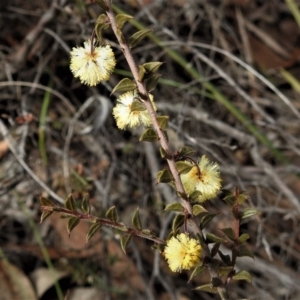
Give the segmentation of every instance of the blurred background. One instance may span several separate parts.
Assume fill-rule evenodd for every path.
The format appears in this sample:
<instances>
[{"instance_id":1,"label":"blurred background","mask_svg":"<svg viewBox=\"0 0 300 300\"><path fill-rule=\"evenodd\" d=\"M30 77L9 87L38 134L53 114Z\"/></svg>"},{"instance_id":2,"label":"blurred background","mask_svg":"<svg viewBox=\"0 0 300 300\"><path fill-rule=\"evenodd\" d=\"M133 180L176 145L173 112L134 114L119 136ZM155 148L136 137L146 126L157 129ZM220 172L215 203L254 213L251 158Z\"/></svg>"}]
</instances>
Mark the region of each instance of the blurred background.
<instances>
[{"instance_id":1,"label":"blurred background","mask_svg":"<svg viewBox=\"0 0 300 300\"><path fill-rule=\"evenodd\" d=\"M111 31L107 30L103 37L114 49L117 61L116 69L109 81L92 88L83 85L73 77L69 68L69 50L82 44L91 36L96 19L101 12L99 6L91 1L49 0L32 1L2 0L0 6L0 253L0 299L160 299L219 299L219 296L193 290L198 286L209 282L209 275L205 273L187 284L190 272L172 273L159 253L151 249L151 242L134 237L125 256L119 246L120 232L104 229L86 245L85 238L90 224L81 222L68 238L65 220L59 220L59 215L54 214L39 226L41 212L37 194L61 202L72 192L78 202L87 191L90 195L93 215L102 216L110 206L115 205L121 221L130 226L133 213L138 206L144 226L165 239L171 227L172 215L164 212L164 207L178 198L167 185L156 185L155 174L167 164L160 157L157 144L137 142L142 131L138 129L123 131L118 130L111 112L117 96L110 92L123 77L130 77L129 68ZM191 0L128 0L113 2L115 11L133 15L136 23L124 25L123 32L127 38L142 27L151 28L153 33L132 50L137 64L153 61L162 61L161 80L153 92L158 108L158 115L170 115L169 140L174 151L185 145L195 148L199 157L204 154L220 165L224 189L232 189L236 187L249 193L248 205L259 210L261 214L242 223L241 232L251 234L247 246L254 253L255 259L246 257L239 260L237 268L249 271L253 278L252 284L242 281L230 283L229 291L232 299L300 299L299 273L300 243L299 229L300 159L299 65L300 51L300 1L229 0L225 1ZM233 221L220 193L218 198L205 204L207 209L219 215L209 224L208 231L221 236L220 228L232 226Z\"/></svg>"}]
</instances>

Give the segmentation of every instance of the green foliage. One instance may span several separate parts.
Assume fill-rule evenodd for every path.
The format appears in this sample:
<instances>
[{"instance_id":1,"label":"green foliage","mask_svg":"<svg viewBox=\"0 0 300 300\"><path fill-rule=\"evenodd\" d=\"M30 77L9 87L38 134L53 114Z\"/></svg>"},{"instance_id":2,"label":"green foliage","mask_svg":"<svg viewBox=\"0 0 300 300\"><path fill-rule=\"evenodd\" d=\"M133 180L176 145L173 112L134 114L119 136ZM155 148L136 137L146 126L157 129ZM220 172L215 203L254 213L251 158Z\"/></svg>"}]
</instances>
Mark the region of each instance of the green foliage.
<instances>
[{"instance_id":1,"label":"green foliage","mask_svg":"<svg viewBox=\"0 0 300 300\"><path fill-rule=\"evenodd\" d=\"M129 47L132 48L136 46L141 40L145 38L148 34L152 32L152 30L150 29L144 29L142 30L141 30L133 34L129 39Z\"/></svg>"},{"instance_id":2,"label":"green foliage","mask_svg":"<svg viewBox=\"0 0 300 300\"><path fill-rule=\"evenodd\" d=\"M86 236L86 242L87 242L101 229L102 225L102 224L98 222L94 224L90 227L90 228Z\"/></svg>"},{"instance_id":3,"label":"green foliage","mask_svg":"<svg viewBox=\"0 0 300 300\"><path fill-rule=\"evenodd\" d=\"M67 225L67 230L70 236L71 231L79 224L80 220L80 218L73 216L69 218Z\"/></svg>"},{"instance_id":4,"label":"green foliage","mask_svg":"<svg viewBox=\"0 0 300 300\"><path fill-rule=\"evenodd\" d=\"M117 214L115 206L112 206L112 207L108 209L105 215L107 219L111 220L113 222L117 222Z\"/></svg>"},{"instance_id":5,"label":"green foliage","mask_svg":"<svg viewBox=\"0 0 300 300\"><path fill-rule=\"evenodd\" d=\"M137 208L134 213L132 219L132 223L135 229L139 230L140 232L142 229L142 224L139 213L139 209Z\"/></svg>"},{"instance_id":6,"label":"green foliage","mask_svg":"<svg viewBox=\"0 0 300 300\"><path fill-rule=\"evenodd\" d=\"M127 234L129 235L123 235L120 240L121 248L126 255L126 249L128 246L131 240L132 236L133 235Z\"/></svg>"},{"instance_id":7,"label":"green foliage","mask_svg":"<svg viewBox=\"0 0 300 300\"><path fill-rule=\"evenodd\" d=\"M111 93L111 94L116 93L123 93L128 91L135 90L137 86L135 82L132 80L128 78L123 78L114 88Z\"/></svg>"},{"instance_id":8,"label":"green foliage","mask_svg":"<svg viewBox=\"0 0 300 300\"><path fill-rule=\"evenodd\" d=\"M141 136L139 140L139 141L143 141L152 142L159 140L159 138L156 132L156 131L151 128L147 128Z\"/></svg>"}]
</instances>

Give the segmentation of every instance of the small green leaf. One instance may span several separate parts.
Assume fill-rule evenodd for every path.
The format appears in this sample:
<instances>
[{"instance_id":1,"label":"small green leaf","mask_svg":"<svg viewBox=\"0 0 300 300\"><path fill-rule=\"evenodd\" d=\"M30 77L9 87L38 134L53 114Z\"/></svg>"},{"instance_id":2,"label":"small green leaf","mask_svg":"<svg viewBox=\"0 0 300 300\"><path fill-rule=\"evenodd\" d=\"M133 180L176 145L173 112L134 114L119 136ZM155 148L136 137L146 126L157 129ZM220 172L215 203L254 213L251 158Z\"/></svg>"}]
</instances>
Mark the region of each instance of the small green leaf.
<instances>
[{"instance_id":1,"label":"small green leaf","mask_svg":"<svg viewBox=\"0 0 300 300\"><path fill-rule=\"evenodd\" d=\"M89 196L89 194L85 194L85 196L83 198L81 205L82 211L87 214L90 214L91 208Z\"/></svg>"},{"instance_id":2,"label":"small green leaf","mask_svg":"<svg viewBox=\"0 0 300 300\"><path fill-rule=\"evenodd\" d=\"M158 183L168 183L173 181L174 180L173 176L169 170L162 170L158 172L156 176L156 179Z\"/></svg>"},{"instance_id":3,"label":"small green leaf","mask_svg":"<svg viewBox=\"0 0 300 300\"><path fill-rule=\"evenodd\" d=\"M188 198L189 198L190 202L197 202L200 195L202 195L202 193L200 191L196 190L194 191L190 194Z\"/></svg>"},{"instance_id":4,"label":"small green leaf","mask_svg":"<svg viewBox=\"0 0 300 300\"><path fill-rule=\"evenodd\" d=\"M42 206L54 206L54 203L50 200L49 199L42 196L39 196L39 200Z\"/></svg>"},{"instance_id":5,"label":"small green leaf","mask_svg":"<svg viewBox=\"0 0 300 300\"><path fill-rule=\"evenodd\" d=\"M131 105L131 107L130 107L132 112L137 111L145 111L146 109L142 102L138 100L137 101L135 97L135 101L134 99Z\"/></svg>"},{"instance_id":6,"label":"small green leaf","mask_svg":"<svg viewBox=\"0 0 300 300\"><path fill-rule=\"evenodd\" d=\"M128 91L135 90L136 88L136 83L132 80L128 78L124 78L116 85L111 93L112 94L116 92L123 93Z\"/></svg>"},{"instance_id":7,"label":"small green leaf","mask_svg":"<svg viewBox=\"0 0 300 300\"><path fill-rule=\"evenodd\" d=\"M211 284L204 284L206 285L202 285L195 288L195 290L205 291L206 292L215 294L218 293L218 289L214 287L213 288Z\"/></svg>"},{"instance_id":8,"label":"small green leaf","mask_svg":"<svg viewBox=\"0 0 300 300\"><path fill-rule=\"evenodd\" d=\"M70 214L61 214L60 217L61 220L65 219L69 219L74 216Z\"/></svg>"},{"instance_id":9,"label":"small green leaf","mask_svg":"<svg viewBox=\"0 0 300 300\"><path fill-rule=\"evenodd\" d=\"M234 241L236 237L235 238L235 234L232 228L225 228L220 230L231 240Z\"/></svg>"},{"instance_id":10,"label":"small green leaf","mask_svg":"<svg viewBox=\"0 0 300 300\"><path fill-rule=\"evenodd\" d=\"M207 243L224 243L227 241L213 234L207 233L206 235L206 239Z\"/></svg>"},{"instance_id":11,"label":"small green leaf","mask_svg":"<svg viewBox=\"0 0 300 300\"><path fill-rule=\"evenodd\" d=\"M161 74L156 74L158 73L154 74L150 76L146 79L144 81L145 87L146 85L146 90L149 92L153 91L156 87L159 79L161 76Z\"/></svg>"},{"instance_id":12,"label":"small green leaf","mask_svg":"<svg viewBox=\"0 0 300 300\"><path fill-rule=\"evenodd\" d=\"M248 235L250 234L244 233L237 239L239 240L237 240L239 244L242 244L251 237Z\"/></svg>"},{"instance_id":13,"label":"small green leaf","mask_svg":"<svg viewBox=\"0 0 300 300\"><path fill-rule=\"evenodd\" d=\"M159 67L164 63L161 62L149 62L144 64L141 66L145 69L146 73L148 73L152 74L158 71Z\"/></svg>"},{"instance_id":14,"label":"small green leaf","mask_svg":"<svg viewBox=\"0 0 300 300\"><path fill-rule=\"evenodd\" d=\"M142 66L144 65L139 65L139 71L138 78L140 82L142 82L146 73L146 69Z\"/></svg>"},{"instance_id":15,"label":"small green leaf","mask_svg":"<svg viewBox=\"0 0 300 300\"><path fill-rule=\"evenodd\" d=\"M170 155L161 147L159 148L161 157L167 159L171 158L171 155Z\"/></svg>"},{"instance_id":16,"label":"small green leaf","mask_svg":"<svg viewBox=\"0 0 300 300\"><path fill-rule=\"evenodd\" d=\"M165 207L164 211L168 211L181 212L181 213L183 212L183 208L181 204L178 202L174 202L169 204Z\"/></svg>"},{"instance_id":17,"label":"small green leaf","mask_svg":"<svg viewBox=\"0 0 300 300\"><path fill-rule=\"evenodd\" d=\"M226 266L230 266L231 264L231 260L230 255L224 255L219 249L218 253L222 261Z\"/></svg>"},{"instance_id":18,"label":"small green leaf","mask_svg":"<svg viewBox=\"0 0 300 300\"><path fill-rule=\"evenodd\" d=\"M52 211L43 211L41 215L40 222L40 224L46 219L54 212Z\"/></svg>"},{"instance_id":19,"label":"small green leaf","mask_svg":"<svg viewBox=\"0 0 300 300\"><path fill-rule=\"evenodd\" d=\"M104 44L103 33L104 30L108 29L110 25L109 25L107 17L105 14L102 14L97 18L95 28L95 33L100 44Z\"/></svg>"},{"instance_id":20,"label":"small green leaf","mask_svg":"<svg viewBox=\"0 0 300 300\"><path fill-rule=\"evenodd\" d=\"M74 216L72 217L68 220L67 226L67 230L70 236L71 231L79 224L80 220L80 218Z\"/></svg>"},{"instance_id":21,"label":"small green leaf","mask_svg":"<svg viewBox=\"0 0 300 300\"><path fill-rule=\"evenodd\" d=\"M122 28L126 22L133 18L132 16L125 14L118 14L116 17L116 23L118 28L121 29L122 29Z\"/></svg>"},{"instance_id":22,"label":"small green leaf","mask_svg":"<svg viewBox=\"0 0 300 300\"><path fill-rule=\"evenodd\" d=\"M120 242L122 251L124 252L125 255L126 253L126 249L128 246L131 240L131 236L132 237L129 233L129 235L123 235L121 238Z\"/></svg>"},{"instance_id":23,"label":"small green leaf","mask_svg":"<svg viewBox=\"0 0 300 300\"><path fill-rule=\"evenodd\" d=\"M206 271L207 267L203 265L198 265L198 267L197 265L190 276L189 281L190 282L195 276L200 275Z\"/></svg>"},{"instance_id":24,"label":"small green leaf","mask_svg":"<svg viewBox=\"0 0 300 300\"><path fill-rule=\"evenodd\" d=\"M250 274L251 273L249 273L246 271L244 270L242 270L238 272L232 277L235 280L245 280L251 283L252 282L252 278Z\"/></svg>"},{"instance_id":25,"label":"small green leaf","mask_svg":"<svg viewBox=\"0 0 300 300\"><path fill-rule=\"evenodd\" d=\"M193 210L193 215L196 216L202 213L206 213L208 212L203 206L199 204L195 204L194 206L193 204L192 212Z\"/></svg>"},{"instance_id":26,"label":"small green leaf","mask_svg":"<svg viewBox=\"0 0 300 300\"><path fill-rule=\"evenodd\" d=\"M189 157L194 155L196 152L196 150L192 148L187 146L183 146L179 151L179 156L185 157Z\"/></svg>"},{"instance_id":27,"label":"small green leaf","mask_svg":"<svg viewBox=\"0 0 300 300\"><path fill-rule=\"evenodd\" d=\"M232 272L233 268L233 266L222 266L218 267L219 276L222 277L226 277L226 279L231 272Z\"/></svg>"},{"instance_id":28,"label":"small green leaf","mask_svg":"<svg viewBox=\"0 0 300 300\"><path fill-rule=\"evenodd\" d=\"M240 205L244 203L248 198L248 195L244 193L242 193L238 196L237 200Z\"/></svg>"},{"instance_id":29,"label":"small green leaf","mask_svg":"<svg viewBox=\"0 0 300 300\"><path fill-rule=\"evenodd\" d=\"M157 116L157 118L156 118L160 128L162 129L166 129L168 125L169 117L170 116Z\"/></svg>"},{"instance_id":30,"label":"small green leaf","mask_svg":"<svg viewBox=\"0 0 300 300\"><path fill-rule=\"evenodd\" d=\"M236 198L232 193L229 195L228 195L224 198L223 199L226 203L228 206L232 208L236 203Z\"/></svg>"},{"instance_id":31,"label":"small green leaf","mask_svg":"<svg viewBox=\"0 0 300 300\"><path fill-rule=\"evenodd\" d=\"M151 128L147 128L142 135L139 140L139 141L143 141L152 142L159 140L159 138L156 132Z\"/></svg>"},{"instance_id":32,"label":"small green leaf","mask_svg":"<svg viewBox=\"0 0 300 300\"><path fill-rule=\"evenodd\" d=\"M135 229L139 230L140 232L142 229L142 224L139 213L139 209L137 208L132 218L132 223Z\"/></svg>"},{"instance_id":33,"label":"small green leaf","mask_svg":"<svg viewBox=\"0 0 300 300\"><path fill-rule=\"evenodd\" d=\"M65 201L65 208L66 208L71 211L76 211L76 207L74 199L72 194L70 194Z\"/></svg>"},{"instance_id":34,"label":"small green leaf","mask_svg":"<svg viewBox=\"0 0 300 300\"><path fill-rule=\"evenodd\" d=\"M220 243L215 243L212 248L211 251L211 256L213 257L218 253L220 245Z\"/></svg>"},{"instance_id":35,"label":"small green leaf","mask_svg":"<svg viewBox=\"0 0 300 300\"><path fill-rule=\"evenodd\" d=\"M177 163L176 161L176 167L179 173L181 174L185 174L191 171L191 170L194 166L187 162L182 161L178 161Z\"/></svg>"},{"instance_id":36,"label":"small green leaf","mask_svg":"<svg viewBox=\"0 0 300 300\"><path fill-rule=\"evenodd\" d=\"M132 48L138 44L142 39L150 33L153 31L150 29L144 29L142 30L141 30L133 34L129 39L129 47Z\"/></svg>"},{"instance_id":37,"label":"small green leaf","mask_svg":"<svg viewBox=\"0 0 300 300\"><path fill-rule=\"evenodd\" d=\"M206 215L201 219L200 225L201 229L204 229L208 224L217 214L210 214L210 213Z\"/></svg>"},{"instance_id":38,"label":"small green leaf","mask_svg":"<svg viewBox=\"0 0 300 300\"><path fill-rule=\"evenodd\" d=\"M112 220L110 221L116 222L117 220L117 214L115 206L111 206L113 207L109 208L105 215L107 219Z\"/></svg>"},{"instance_id":39,"label":"small green leaf","mask_svg":"<svg viewBox=\"0 0 300 300\"><path fill-rule=\"evenodd\" d=\"M244 209L244 210L241 214L241 220L248 218L254 215L260 214L260 212L259 211L255 209L250 207L251 208L248 208Z\"/></svg>"},{"instance_id":40,"label":"small green leaf","mask_svg":"<svg viewBox=\"0 0 300 300\"><path fill-rule=\"evenodd\" d=\"M253 255L252 251L248 250L245 245L241 245L240 244L239 249L237 256L240 257L246 257L244 256L251 257L253 260L254 258L254 253Z\"/></svg>"},{"instance_id":41,"label":"small green leaf","mask_svg":"<svg viewBox=\"0 0 300 300\"><path fill-rule=\"evenodd\" d=\"M86 236L86 242L87 242L101 229L102 225L102 224L98 222L94 224L90 227L90 228Z\"/></svg>"},{"instance_id":42,"label":"small green leaf","mask_svg":"<svg viewBox=\"0 0 300 300\"><path fill-rule=\"evenodd\" d=\"M178 229L184 224L184 219L186 217L182 214L178 214L174 217L172 225L172 229L174 232Z\"/></svg>"}]
</instances>

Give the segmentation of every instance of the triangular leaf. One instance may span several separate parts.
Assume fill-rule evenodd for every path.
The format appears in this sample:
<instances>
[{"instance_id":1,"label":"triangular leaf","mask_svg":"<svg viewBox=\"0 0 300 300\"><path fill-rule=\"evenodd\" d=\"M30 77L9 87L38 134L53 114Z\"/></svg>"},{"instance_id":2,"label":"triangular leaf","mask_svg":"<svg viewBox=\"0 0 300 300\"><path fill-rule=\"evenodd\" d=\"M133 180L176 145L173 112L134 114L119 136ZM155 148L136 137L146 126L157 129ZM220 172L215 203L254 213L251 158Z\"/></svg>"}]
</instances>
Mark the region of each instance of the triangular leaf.
<instances>
[{"instance_id":1,"label":"triangular leaf","mask_svg":"<svg viewBox=\"0 0 300 300\"><path fill-rule=\"evenodd\" d=\"M132 218L132 223L135 228L136 229L140 231L142 230L142 224L139 213L139 209L137 208Z\"/></svg>"},{"instance_id":2,"label":"triangular leaf","mask_svg":"<svg viewBox=\"0 0 300 300\"><path fill-rule=\"evenodd\" d=\"M161 62L149 62L142 65L142 67L147 71L145 72L152 74L150 73L154 73L157 72L159 68L163 63Z\"/></svg>"},{"instance_id":3,"label":"triangular leaf","mask_svg":"<svg viewBox=\"0 0 300 300\"><path fill-rule=\"evenodd\" d=\"M71 211L76 211L76 208L75 201L72 194L70 194L65 201L65 208L66 208Z\"/></svg>"},{"instance_id":4,"label":"triangular leaf","mask_svg":"<svg viewBox=\"0 0 300 300\"><path fill-rule=\"evenodd\" d=\"M133 100L133 101L130 108L131 108L131 112L138 111L145 111L146 109L146 107L138 100Z\"/></svg>"},{"instance_id":5,"label":"triangular leaf","mask_svg":"<svg viewBox=\"0 0 300 300\"><path fill-rule=\"evenodd\" d=\"M86 242L87 242L101 229L102 225L102 224L98 222L94 224L90 227L90 228L86 236Z\"/></svg>"},{"instance_id":6,"label":"triangular leaf","mask_svg":"<svg viewBox=\"0 0 300 300\"><path fill-rule=\"evenodd\" d=\"M150 29L144 29L142 30L141 30L133 34L129 39L129 47L132 48L138 44L142 39L150 33L153 31Z\"/></svg>"},{"instance_id":7,"label":"triangular leaf","mask_svg":"<svg viewBox=\"0 0 300 300\"><path fill-rule=\"evenodd\" d=\"M174 232L178 229L184 224L184 219L186 217L182 214L178 214L174 217L172 225L172 229Z\"/></svg>"},{"instance_id":8,"label":"triangular leaf","mask_svg":"<svg viewBox=\"0 0 300 300\"><path fill-rule=\"evenodd\" d=\"M54 206L54 203L50 200L49 199L42 196L39 196L39 200L42 206Z\"/></svg>"},{"instance_id":9,"label":"triangular leaf","mask_svg":"<svg viewBox=\"0 0 300 300\"><path fill-rule=\"evenodd\" d=\"M159 127L162 129L166 129L168 125L169 117L170 116L158 116L156 117Z\"/></svg>"},{"instance_id":10,"label":"triangular leaf","mask_svg":"<svg viewBox=\"0 0 300 300\"><path fill-rule=\"evenodd\" d=\"M100 44L104 44L103 33L104 30L108 29L110 25L109 25L107 17L105 14L100 14L96 21L95 29L95 33Z\"/></svg>"},{"instance_id":11,"label":"triangular leaf","mask_svg":"<svg viewBox=\"0 0 300 300\"><path fill-rule=\"evenodd\" d=\"M204 284L206 285L202 285L195 288L195 290L198 290L207 292L215 294L218 293L218 289L216 287L212 287L212 285L210 284Z\"/></svg>"},{"instance_id":12,"label":"triangular leaf","mask_svg":"<svg viewBox=\"0 0 300 300\"><path fill-rule=\"evenodd\" d=\"M227 241L213 234L207 233L206 235L206 239L207 243L224 243Z\"/></svg>"},{"instance_id":13,"label":"triangular leaf","mask_svg":"<svg viewBox=\"0 0 300 300\"><path fill-rule=\"evenodd\" d=\"M128 78L123 78L114 88L111 93L112 94L116 92L123 93L128 91L135 90L136 88L136 83L132 80Z\"/></svg>"},{"instance_id":14,"label":"triangular leaf","mask_svg":"<svg viewBox=\"0 0 300 300\"><path fill-rule=\"evenodd\" d=\"M183 208L181 204L178 202L174 202L169 204L165 207L164 211L170 211L179 212L183 212Z\"/></svg>"},{"instance_id":15,"label":"triangular leaf","mask_svg":"<svg viewBox=\"0 0 300 300\"><path fill-rule=\"evenodd\" d=\"M125 255L126 253L126 249L128 246L131 240L131 236L132 237L129 233L129 235L123 235L120 240L121 248L124 253Z\"/></svg>"},{"instance_id":16,"label":"triangular leaf","mask_svg":"<svg viewBox=\"0 0 300 300\"><path fill-rule=\"evenodd\" d=\"M206 271L207 267L203 265L198 265L198 267L197 265L190 276L189 281L193 280L191 279L198 275L200 275Z\"/></svg>"},{"instance_id":17,"label":"triangular leaf","mask_svg":"<svg viewBox=\"0 0 300 300\"><path fill-rule=\"evenodd\" d=\"M138 78L140 82L142 82L146 73L146 69L142 66L144 65L139 65L139 71Z\"/></svg>"},{"instance_id":18,"label":"triangular leaf","mask_svg":"<svg viewBox=\"0 0 300 300\"><path fill-rule=\"evenodd\" d=\"M233 268L233 266L221 266L219 267L218 268L219 276L222 277L228 277L228 275L232 272Z\"/></svg>"},{"instance_id":19,"label":"triangular leaf","mask_svg":"<svg viewBox=\"0 0 300 300\"><path fill-rule=\"evenodd\" d=\"M183 146L179 151L179 156L185 157L189 157L193 156L196 152L196 150L188 146Z\"/></svg>"},{"instance_id":20,"label":"triangular leaf","mask_svg":"<svg viewBox=\"0 0 300 300\"><path fill-rule=\"evenodd\" d=\"M236 237L235 238L235 234L232 228L224 228L220 230L232 241L234 241Z\"/></svg>"},{"instance_id":21,"label":"triangular leaf","mask_svg":"<svg viewBox=\"0 0 300 300\"><path fill-rule=\"evenodd\" d=\"M244 203L248 198L248 195L244 193L242 193L238 196L237 200L240 205Z\"/></svg>"},{"instance_id":22,"label":"triangular leaf","mask_svg":"<svg viewBox=\"0 0 300 300\"><path fill-rule=\"evenodd\" d=\"M142 135L139 140L139 141L143 141L152 142L159 140L159 138L156 132L156 131L151 128L147 128Z\"/></svg>"},{"instance_id":23,"label":"triangular leaf","mask_svg":"<svg viewBox=\"0 0 300 300\"><path fill-rule=\"evenodd\" d=\"M193 210L193 215L197 216L198 215L202 213L206 213L208 212L203 206L199 204L195 204L194 206L193 204L192 212Z\"/></svg>"},{"instance_id":24,"label":"triangular leaf","mask_svg":"<svg viewBox=\"0 0 300 300\"><path fill-rule=\"evenodd\" d=\"M255 209L250 207L251 208L248 208L244 209L244 210L241 214L241 220L248 218L255 215L260 214L260 212L259 211Z\"/></svg>"},{"instance_id":25,"label":"triangular leaf","mask_svg":"<svg viewBox=\"0 0 300 300\"><path fill-rule=\"evenodd\" d=\"M238 239L238 243L241 244L243 243L250 238L249 234L245 233L243 233Z\"/></svg>"},{"instance_id":26,"label":"triangular leaf","mask_svg":"<svg viewBox=\"0 0 300 300\"><path fill-rule=\"evenodd\" d=\"M91 208L89 196L89 194L85 194L85 196L83 198L81 205L82 211L87 214L90 214Z\"/></svg>"},{"instance_id":27,"label":"triangular leaf","mask_svg":"<svg viewBox=\"0 0 300 300\"><path fill-rule=\"evenodd\" d=\"M67 226L67 230L70 236L71 231L79 224L80 220L80 218L74 216L72 217L68 220Z\"/></svg>"},{"instance_id":28,"label":"triangular leaf","mask_svg":"<svg viewBox=\"0 0 300 300\"><path fill-rule=\"evenodd\" d=\"M206 215L201 219L200 225L201 229L204 229L208 224L217 214L212 214L210 213Z\"/></svg>"},{"instance_id":29,"label":"triangular leaf","mask_svg":"<svg viewBox=\"0 0 300 300\"><path fill-rule=\"evenodd\" d=\"M114 222L118 221L117 220L117 214L115 206L112 206L112 207L108 209L108 212L107 210L105 217L106 215L106 218Z\"/></svg>"},{"instance_id":30,"label":"triangular leaf","mask_svg":"<svg viewBox=\"0 0 300 300\"><path fill-rule=\"evenodd\" d=\"M238 272L232 277L235 280L245 280L251 283L252 282L252 278L250 274L251 273L249 273L246 271L244 270L242 270Z\"/></svg>"},{"instance_id":31,"label":"triangular leaf","mask_svg":"<svg viewBox=\"0 0 300 300\"><path fill-rule=\"evenodd\" d=\"M52 211L43 211L41 215L40 222L40 224L46 219L54 212Z\"/></svg>"},{"instance_id":32,"label":"triangular leaf","mask_svg":"<svg viewBox=\"0 0 300 300\"><path fill-rule=\"evenodd\" d=\"M126 22L133 18L132 16L125 14L118 14L116 17L116 23L118 28L121 29L122 29L122 28Z\"/></svg>"},{"instance_id":33,"label":"triangular leaf","mask_svg":"<svg viewBox=\"0 0 300 300\"><path fill-rule=\"evenodd\" d=\"M145 87L146 85L146 90L149 92L153 91L155 89L159 79L161 76L161 74L156 74L158 73L154 74L150 76L146 79L144 81Z\"/></svg>"},{"instance_id":34,"label":"triangular leaf","mask_svg":"<svg viewBox=\"0 0 300 300\"><path fill-rule=\"evenodd\" d=\"M182 161L178 161L177 163L176 161L176 167L179 173L181 174L185 174L189 172L190 172L190 171L194 166L187 162Z\"/></svg>"},{"instance_id":35,"label":"triangular leaf","mask_svg":"<svg viewBox=\"0 0 300 300\"><path fill-rule=\"evenodd\" d=\"M194 203L192 202L197 202L200 195L202 195L202 193L200 191L196 190L194 191L190 194L189 195L188 197L190 201L190 202Z\"/></svg>"},{"instance_id":36,"label":"triangular leaf","mask_svg":"<svg viewBox=\"0 0 300 300\"><path fill-rule=\"evenodd\" d=\"M161 147L159 148L161 157L164 158L168 159L171 158L171 155L170 155Z\"/></svg>"},{"instance_id":37,"label":"triangular leaf","mask_svg":"<svg viewBox=\"0 0 300 300\"><path fill-rule=\"evenodd\" d=\"M173 176L169 170L162 170L158 172L156 176L156 179L158 183L168 183L174 180Z\"/></svg>"}]
</instances>

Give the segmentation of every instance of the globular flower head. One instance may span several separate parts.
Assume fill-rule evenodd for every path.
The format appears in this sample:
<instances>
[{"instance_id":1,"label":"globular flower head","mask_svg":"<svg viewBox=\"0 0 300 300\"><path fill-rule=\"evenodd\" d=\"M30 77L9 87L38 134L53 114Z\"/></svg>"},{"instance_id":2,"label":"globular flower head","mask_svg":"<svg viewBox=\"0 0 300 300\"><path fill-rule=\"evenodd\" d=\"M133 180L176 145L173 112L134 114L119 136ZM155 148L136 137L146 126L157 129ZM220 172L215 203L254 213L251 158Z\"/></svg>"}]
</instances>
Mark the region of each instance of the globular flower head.
<instances>
[{"instance_id":1,"label":"globular flower head","mask_svg":"<svg viewBox=\"0 0 300 300\"><path fill-rule=\"evenodd\" d=\"M179 272L183 269L189 270L190 269L200 262L201 252L201 246L197 240L190 238L186 233L181 233L175 237L175 236L168 240L164 252L164 254L170 268L174 272Z\"/></svg>"},{"instance_id":2,"label":"globular flower head","mask_svg":"<svg viewBox=\"0 0 300 300\"><path fill-rule=\"evenodd\" d=\"M196 191L202 192L200 196L199 194L198 201L203 202L210 199L214 198L217 194L221 187L221 181L219 169L219 165L216 163L211 163L205 155L203 155L199 163L198 162L198 167L194 166L188 173L181 175L181 179L186 192L189 195Z\"/></svg>"},{"instance_id":3,"label":"globular flower head","mask_svg":"<svg viewBox=\"0 0 300 300\"><path fill-rule=\"evenodd\" d=\"M139 97L137 91L133 90L127 92L123 94L117 99L117 103L113 110L113 115L116 121L118 128L123 129L127 127L136 127L141 124L148 126L151 124L151 119L149 114L147 110L142 107L142 102L138 109L135 104L136 110L133 106L134 101L138 101ZM154 102L153 95L149 94L150 101L151 101L154 108L156 111L156 106Z\"/></svg>"},{"instance_id":4,"label":"globular flower head","mask_svg":"<svg viewBox=\"0 0 300 300\"><path fill-rule=\"evenodd\" d=\"M94 86L103 81L107 81L114 69L116 62L113 51L109 45L101 47L96 47L91 45L91 41L89 40L84 43L84 47L77 47L72 49L71 53L71 57L70 68L75 78L79 78L82 83L90 86Z\"/></svg>"}]
</instances>

